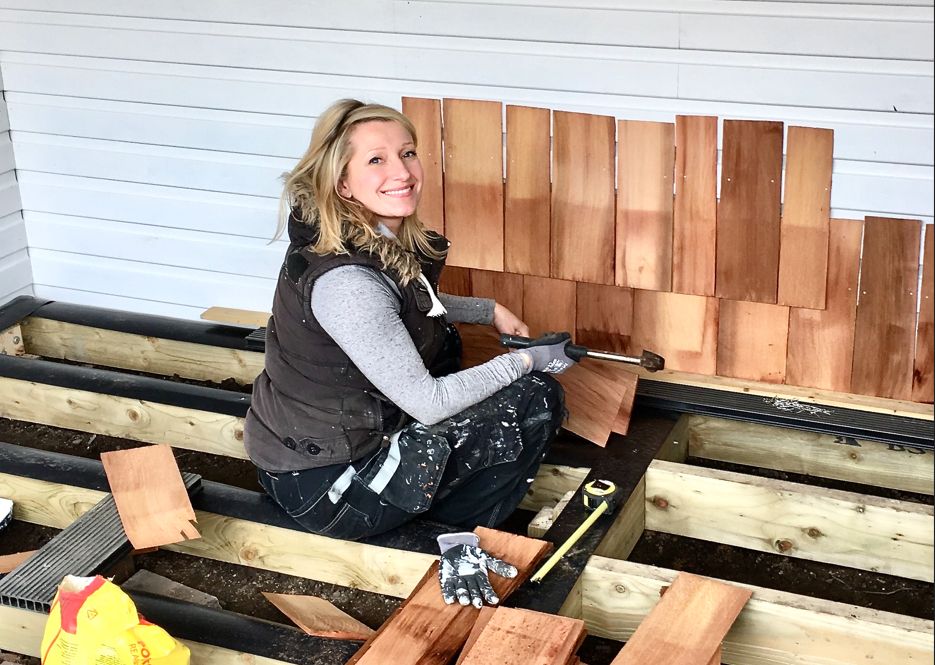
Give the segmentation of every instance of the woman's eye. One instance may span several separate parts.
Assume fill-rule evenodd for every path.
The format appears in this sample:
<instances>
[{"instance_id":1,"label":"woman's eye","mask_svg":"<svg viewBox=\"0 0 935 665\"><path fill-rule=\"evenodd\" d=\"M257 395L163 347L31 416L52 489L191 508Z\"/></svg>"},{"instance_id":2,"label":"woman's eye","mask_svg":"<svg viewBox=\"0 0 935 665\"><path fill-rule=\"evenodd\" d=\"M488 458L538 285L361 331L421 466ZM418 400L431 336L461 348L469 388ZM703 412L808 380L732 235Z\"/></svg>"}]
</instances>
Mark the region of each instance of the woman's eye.
<instances>
[{"instance_id":1,"label":"woman's eye","mask_svg":"<svg viewBox=\"0 0 935 665\"><path fill-rule=\"evenodd\" d=\"M417 156L417 154L415 150L408 150L403 153L403 157L407 159L409 159L413 158Z\"/></svg>"},{"instance_id":2,"label":"woman's eye","mask_svg":"<svg viewBox=\"0 0 935 665\"><path fill-rule=\"evenodd\" d=\"M382 159L379 157L373 157L367 162L370 164L378 164L382 162Z\"/></svg>"}]
</instances>

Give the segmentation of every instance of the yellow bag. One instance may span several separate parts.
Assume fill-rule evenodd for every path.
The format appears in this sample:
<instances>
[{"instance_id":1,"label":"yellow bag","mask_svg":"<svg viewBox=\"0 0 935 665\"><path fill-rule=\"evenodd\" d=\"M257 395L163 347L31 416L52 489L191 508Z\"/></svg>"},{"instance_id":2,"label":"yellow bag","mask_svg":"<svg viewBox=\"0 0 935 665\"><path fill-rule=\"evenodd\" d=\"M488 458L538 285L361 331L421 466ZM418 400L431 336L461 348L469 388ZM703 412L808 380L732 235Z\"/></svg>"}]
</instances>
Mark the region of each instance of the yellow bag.
<instances>
[{"instance_id":1,"label":"yellow bag","mask_svg":"<svg viewBox=\"0 0 935 665\"><path fill-rule=\"evenodd\" d=\"M189 665L190 653L188 647L172 638L165 630L148 622L138 614L132 599L117 586L102 577L78 577L69 575L64 578L53 601L41 645L41 661L43 665Z\"/></svg>"}]
</instances>

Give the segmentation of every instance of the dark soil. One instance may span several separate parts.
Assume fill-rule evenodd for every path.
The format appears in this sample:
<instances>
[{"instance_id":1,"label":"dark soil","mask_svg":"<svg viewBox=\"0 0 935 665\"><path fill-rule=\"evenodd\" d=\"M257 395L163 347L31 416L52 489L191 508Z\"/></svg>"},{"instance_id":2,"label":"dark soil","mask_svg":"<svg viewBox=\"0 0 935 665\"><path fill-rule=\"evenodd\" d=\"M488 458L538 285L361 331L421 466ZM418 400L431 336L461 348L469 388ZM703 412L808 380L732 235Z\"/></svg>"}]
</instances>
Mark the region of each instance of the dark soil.
<instances>
[{"instance_id":1,"label":"dark soil","mask_svg":"<svg viewBox=\"0 0 935 665\"><path fill-rule=\"evenodd\" d=\"M646 531L629 558L633 561L903 614L930 619L933 615L933 584L742 549L693 539ZM349 614L376 629L400 603L399 599L282 574L163 551L159 551L135 557L135 565L217 597L224 609L284 623L290 622L261 595L261 591L307 594L324 597ZM143 443L0 418L0 440L20 445L98 459L100 452L149 445ZM204 478L260 492L253 465L245 461L178 449L174 450L181 469L200 474ZM847 490L931 503L933 498L836 482L692 459L693 463ZM53 529L16 521L0 535L0 555L40 547L58 532ZM619 643L589 638L578 653L589 665L609 664L619 649ZM533 514L518 510L505 527L521 534Z\"/></svg>"}]
</instances>

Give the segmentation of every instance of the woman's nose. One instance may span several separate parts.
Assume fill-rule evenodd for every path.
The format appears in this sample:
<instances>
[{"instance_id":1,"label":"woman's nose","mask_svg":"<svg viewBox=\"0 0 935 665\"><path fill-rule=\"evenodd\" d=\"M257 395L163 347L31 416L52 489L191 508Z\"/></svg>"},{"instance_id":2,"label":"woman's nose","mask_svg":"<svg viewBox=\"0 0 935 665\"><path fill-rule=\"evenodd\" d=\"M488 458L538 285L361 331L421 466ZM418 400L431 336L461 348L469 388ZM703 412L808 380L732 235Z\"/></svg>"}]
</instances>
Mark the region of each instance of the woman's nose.
<instances>
[{"instance_id":1,"label":"woman's nose","mask_svg":"<svg viewBox=\"0 0 935 665\"><path fill-rule=\"evenodd\" d=\"M390 172L393 178L404 180L409 180L411 173L409 166L405 160L397 157L390 162Z\"/></svg>"}]
</instances>

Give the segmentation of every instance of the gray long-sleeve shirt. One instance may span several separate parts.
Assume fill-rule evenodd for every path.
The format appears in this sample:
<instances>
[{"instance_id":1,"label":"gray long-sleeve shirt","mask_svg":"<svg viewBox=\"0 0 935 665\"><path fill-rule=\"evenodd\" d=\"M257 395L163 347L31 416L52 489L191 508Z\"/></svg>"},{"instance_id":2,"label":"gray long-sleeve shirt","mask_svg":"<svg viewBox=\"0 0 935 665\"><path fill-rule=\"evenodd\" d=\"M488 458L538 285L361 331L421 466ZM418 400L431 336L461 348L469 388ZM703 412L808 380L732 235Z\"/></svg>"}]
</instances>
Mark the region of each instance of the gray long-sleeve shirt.
<instances>
[{"instance_id":1,"label":"gray long-sleeve shirt","mask_svg":"<svg viewBox=\"0 0 935 665\"><path fill-rule=\"evenodd\" d=\"M380 274L366 267L347 265L328 271L316 281L311 297L312 312L322 327L382 394L419 422L430 425L450 417L488 397L528 372L521 354L505 353L486 363L440 378L435 378L430 375L400 317L401 302L394 286ZM448 321L491 324L494 302L490 300L439 294L439 298L448 310Z\"/></svg>"}]
</instances>

